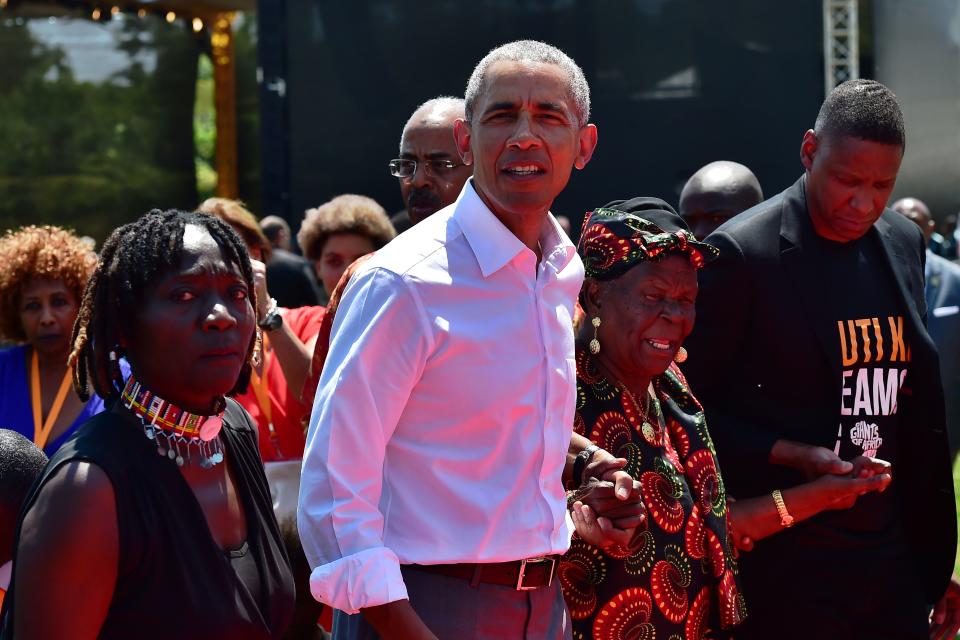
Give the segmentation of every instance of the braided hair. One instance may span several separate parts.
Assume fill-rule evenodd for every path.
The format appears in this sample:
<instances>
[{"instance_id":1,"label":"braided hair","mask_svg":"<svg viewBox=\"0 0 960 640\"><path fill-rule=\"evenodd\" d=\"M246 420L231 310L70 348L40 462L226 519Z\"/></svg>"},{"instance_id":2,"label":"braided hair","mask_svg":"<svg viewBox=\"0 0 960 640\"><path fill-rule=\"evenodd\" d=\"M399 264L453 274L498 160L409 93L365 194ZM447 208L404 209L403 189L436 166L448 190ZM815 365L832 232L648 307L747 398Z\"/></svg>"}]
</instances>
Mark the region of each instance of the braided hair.
<instances>
[{"instance_id":1,"label":"braided hair","mask_svg":"<svg viewBox=\"0 0 960 640\"><path fill-rule=\"evenodd\" d=\"M251 304L256 308L254 275L245 243L230 226L217 218L203 213L154 209L139 218L114 230L103 246L99 262L85 289L72 335L73 349L69 360L74 372L74 388L83 401L90 397L90 387L110 405L118 398L125 383L117 359L123 354L120 348L121 336L131 336L135 314L148 291L159 278L177 265L183 245L184 228L192 224L206 230L226 254L227 258L239 267L248 287ZM251 339L245 363L232 393L246 389L251 373L251 364L256 338ZM111 358L110 351L116 352L116 358Z\"/></svg>"}]
</instances>

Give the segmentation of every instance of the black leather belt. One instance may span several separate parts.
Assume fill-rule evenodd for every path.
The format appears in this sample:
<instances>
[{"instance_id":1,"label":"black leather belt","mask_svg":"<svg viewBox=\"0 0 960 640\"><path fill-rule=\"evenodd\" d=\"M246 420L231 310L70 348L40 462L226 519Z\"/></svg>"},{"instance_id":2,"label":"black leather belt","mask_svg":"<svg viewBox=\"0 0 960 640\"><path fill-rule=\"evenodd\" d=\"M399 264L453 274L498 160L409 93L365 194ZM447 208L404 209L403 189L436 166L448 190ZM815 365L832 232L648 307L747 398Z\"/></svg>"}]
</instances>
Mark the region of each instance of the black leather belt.
<instances>
[{"instance_id":1,"label":"black leather belt","mask_svg":"<svg viewBox=\"0 0 960 640\"><path fill-rule=\"evenodd\" d=\"M551 586L559 563L559 556L545 556L516 561L497 563L469 563L426 565L413 564L405 566L417 570L467 580L474 586L480 583L510 586L520 591L531 590Z\"/></svg>"}]
</instances>

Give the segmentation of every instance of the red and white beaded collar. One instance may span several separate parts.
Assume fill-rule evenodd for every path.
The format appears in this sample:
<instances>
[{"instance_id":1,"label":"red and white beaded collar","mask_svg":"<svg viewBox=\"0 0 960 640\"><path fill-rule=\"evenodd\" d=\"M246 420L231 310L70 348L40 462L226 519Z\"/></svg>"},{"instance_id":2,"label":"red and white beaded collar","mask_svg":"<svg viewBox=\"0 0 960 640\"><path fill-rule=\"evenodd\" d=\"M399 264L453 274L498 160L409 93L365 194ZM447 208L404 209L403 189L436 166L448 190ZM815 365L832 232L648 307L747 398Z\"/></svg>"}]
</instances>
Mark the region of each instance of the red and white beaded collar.
<instances>
[{"instance_id":1,"label":"red and white beaded collar","mask_svg":"<svg viewBox=\"0 0 960 640\"><path fill-rule=\"evenodd\" d=\"M190 413L156 395L131 376L122 391L121 400L124 406L140 418L146 438L156 441L158 454L170 458L180 467L193 460L192 448L196 447L200 466L206 469L224 461L223 448L219 435L222 427L223 411L211 416Z\"/></svg>"}]
</instances>

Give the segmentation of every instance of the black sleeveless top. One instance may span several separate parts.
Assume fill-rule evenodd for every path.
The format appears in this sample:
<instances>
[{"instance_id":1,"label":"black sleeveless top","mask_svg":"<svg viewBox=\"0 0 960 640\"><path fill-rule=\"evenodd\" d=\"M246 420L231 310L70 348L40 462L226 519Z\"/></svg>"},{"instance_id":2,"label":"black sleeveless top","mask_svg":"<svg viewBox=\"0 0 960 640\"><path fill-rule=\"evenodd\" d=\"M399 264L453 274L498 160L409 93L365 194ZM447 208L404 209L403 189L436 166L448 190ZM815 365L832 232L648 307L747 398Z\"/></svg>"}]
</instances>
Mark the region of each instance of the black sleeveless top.
<instances>
[{"instance_id":1,"label":"black sleeveless top","mask_svg":"<svg viewBox=\"0 0 960 640\"><path fill-rule=\"evenodd\" d=\"M115 592L99 638L266 640L281 637L292 619L295 595L294 582L273 510L271 497L258 450L257 436L247 412L229 398L221 432L225 453L247 519L247 539L240 549L226 552L214 541L199 503L174 462L157 454L156 444L145 436L138 418L106 411L87 421L53 457L25 502L17 529L16 549L23 517L46 482L65 463L84 460L99 466L110 478L116 497L119 543L119 566ZM3 607L1 639L13 638L16 585L12 582Z\"/></svg>"}]
</instances>

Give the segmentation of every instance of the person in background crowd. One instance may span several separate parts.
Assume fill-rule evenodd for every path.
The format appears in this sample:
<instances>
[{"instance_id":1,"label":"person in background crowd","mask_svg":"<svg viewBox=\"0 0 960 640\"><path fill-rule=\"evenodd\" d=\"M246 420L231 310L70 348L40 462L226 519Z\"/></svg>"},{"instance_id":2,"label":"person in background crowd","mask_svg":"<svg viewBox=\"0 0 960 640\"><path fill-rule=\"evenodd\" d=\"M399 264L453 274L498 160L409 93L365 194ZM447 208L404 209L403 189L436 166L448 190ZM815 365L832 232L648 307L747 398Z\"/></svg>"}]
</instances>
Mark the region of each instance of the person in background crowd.
<instances>
[{"instance_id":1,"label":"person in background crowd","mask_svg":"<svg viewBox=\"0 0 960 640\"><path fill-rule=\"evenodd\" d=\"M400 158L389 161L390 174L399 179L402 199L406 208L391 219L398 233L402 232L455 201L465 182L472 175L472 168L462 162L455 145L453 133L454 122L464 115L463 99L450 97L438 97L427 101L417 108L404 127L400 142Z\"/></svg>"},{"instance_id":2,"label":"person in background crowd","mask_svg":"<svg viewBox=\"0 0 960 640\"><path fill-rule=\"evenodd\" d=\"M383 208L373 199L361 195L345 194L336 197L319 207L307 210L297 238L306 258L314 264L317 275L327 295L331 293L347 267L358 258L382 247L393 239L396 233Z\"/></svg>"},{"instance_id":3,"label":"person in background crowd","mask_svg":"<svg viewBox=\"0 0 960 640\"><path fill-rule=\"evenodd\" d=\"M625 470L641 483L649 522L636 549L591 545L592 519L574 499L572 515L579 534L561 563L559 574L578 638L666 637L715 638L739 624L749 610L739 589L734 547L749 548L753 542L782 530L775 502L769 495L728 500L702 407L695 399L677 364L684 360L683 342L693 328L698 269L717 254L714 248L696 240L670 205L654 197L613 202L589 214L578 248L587 274L579 299L591 321L584 323L577 340L578 401L574 429L594 444L630 461ZM828 476L785 490L782 497L791 504L796 521L804 520L823 510L850 506L862 493L885 489L890 481L889 464L859 460L868 478Z\"/></svg>"},{"instance_id":4,"label":"person in background crowd","mask_svg":"<svg viewBox=\"0 0 960 640\"><path fill-rule=\"evenodd\" d=\"M679 212L696 238L704 239L728 220L763 201L763 194L759 182L750 169L739 163L728 161L714 161L697 170L688 180L680 193Z\"/></svg>"},{"instance_id":5,"label":"person in background crowd","mask_svg":"<svg viewBox=\"0 0 960 640\"><path fill-rule=\"evenodd\" d=\"M41 473L48 460L44 452L21 434L7 429L0 429L0 612L12 573L12 559L14 548L15 527L22 507L32 484Z\"/></svg>"},{"instance_id":6,"label":"person in background crowd","mask_svg":"<svg viewBox=\"0 0 960 640\"><path fill-rule=\"evenodd\" d=\"M828 474L849 475L855 456L879 457L893 464L891 490L862 496L850 510L825 512L757 545L741 559L741 577L752 614L737 633L738 639L883 638L942 638L960 628L960 588L951 578L957 543L957 524L937 352L924 326L923 239L918 227L884 206L894 186L905 146L903 116L893 93L877 81L857 80L841 83L826 97L813 128L804 134L799 154L805 173L792 187L724 224L706 240L721 250L719 259L701 273L696 326L688 341L687 376L710 414L712 434L731 495L761 495ZM783 528L792 526L794 505L788 500L780 503Z\"/></svg>"},{"instance_id":7,"label":"person in background crowd","mask_svg":"<svg viewBox=\"0 0 960 640\"><path fill-rule=\"evenodd\" d=\"M20 344L0 352L0 427L15 430L30 439L50 456L57 451L81 423L105 409L103 400L95 396L85 403L71 386L72 370L68 364L71 334L84 288L96 264L96 256L73 234L60 228L28 226L8 233L0 240L0 331L1 338Z\"/></svg>"},{"instance_id":8,"label":"person in background crowd","mask_svg":"<svg viewBox=\"0 0 960 640\"><path fill-rule=\"evenodd\" d=\"M404 128L400 144L400 158L390 162L390 173L399 179L402 197L407 208L392 218L391 222L399 233L454 202L472 172L472 167L462 163L453 138L453 128L455 120L463 117L463 100L458 98L441 97L428 100L414 112ZM313 400L320 371L326 358L330 332L341 296L354 271L359 267L361 261L357 260L350 264L329 295L326 315L322 325L309 376L302 393L305 402ZM411 222L408 211L414 211L415 222Z\"/></svg>"},{"instance_id":9,"label":"person in background crowd","mask_svg":"<svg viewBox=\"0 0 960 640\"><path fill-rule=\"evenodd\" d=\"M310 409L300 396L324 313L324 307L308 306L291 309L283 307L271 296L273 284L261 258L269 260L278 252L270 247L253 214L237 201L210 198L201 205L200 211L215 216L228 223L244 241L253 258L251 262L256 284L257 316L262 338L259 361L252 368L247 388L233 396L253 419L258 429L260 451L271 492L275 514L280 526L287 554L294 569L300 569L306 562L297 531L296 508L300 477L300 467L305 441L305 421ZM297 570L297 598L293 621L285 640L314 637L322 607L309 595L308 575Z\"/></svg>"},{"instance_id":10,"label":"person in background crowd","mask_svg":"<svg viewBox=\"0 0 960 640\"><path fill-rule=\"evenodd\" d=\"M925 203L915 198L903 198L893 204L892 208L917 224L923 233L928 246L925 267L925 294L927 310L927 329L939 353L939 359L946 404L946 423L950 444L951 458L955 457L960 447L960 266L933 253L929 247L935 224Z\"/></svg>"},{"instance_id":11,"label":"person in background crowd","mask_svg":"<svg viewBox=\"0 0 960 640\"><path fill-rule=\"evenodd\" d=\"M946 217L943 228L941 251L940 255L945 258L952 261L957 261L960 253L957 248L960 247L960 228L958 228L958 217L955 213Z\"/></svg>"},{"instance_id":12,"label":"person in background crowd","mask_svg":"<svg viewBox=\"0 0 960 640\"><path fill-rule=\"evenodd\" d=\"M280 249L288 252L292 252L291 235L290 228L286 220L278 216L272 215L268 215L261 219L259 224L262 231L274 251Z\"/></svg>"},{"instance_id":13,"label":"person in background crowd","mask_svg":"<svg viewBox=\"0 0 960 640\"><path fill-rule=\"evenodd\" d=\"M583 273L575 250L548 211L553 200L565 186L573 168L582 169L590 159L598 137L589 119L589 90L580 68L560 50L542 43L521 40L491 51L476 67L466 87L465 117L454 125L459 155L475 169L456 203L410 229L360 266L346 289L317 392L306 451L298 517L313 575L310 582L315 597L336 607L334 638L570 638L560 586L553 580L557 558L570 544L561 476L582 447L571 444L575 383L570 318ZM620 459L592 496L605 520L610 539L628 543L642 514L638 488L623 471ZM613 457L594 452L598 463Z\"/></svg>"},{"instance_id":14,"label":"person in background crowd","mask_svg":"<svg viewBox=\"0 0 960 640\"><path fill-rule=\"evenodd\" d=\"M112 408L92 418L54 455L28 497L17 528L13 576L0 632L2 639L69 638L76 640L137 638L280 639L289 623L294 602L294 587L257 445L256 427L243 408L227 396L248 382L255 346L254 276L243 240L224 223L208 214L154 210L113 232L103 246L101 260L86 289L74 331L74 387L84 396L89 384ZM121 355L128 359L132 374L124 380L117 363Z\"/></svg>"},{"instance_id":15,"label":"person in background crowd","mask_svg":"<svg viewBox=\"0 0 960 640\"><path fill-rule=\"evenodd\" d=\"M300 460L305 440L303 422L310 409L300 401L299 392L305 380L323 312L323 307L314 306L291 309L281 307L271 296L273 290L261 258L269 259L271 249L254 216L238 202L221 199L209 199L200 206L199 211L215 216L228 223L244 240L252 259L257 289L257 319L263 333L262 357L252 373L251 382L246 391L235 397L250 414L259 428L261 455L265 461Z\"/></svg>"},{"instance_id":16,"label":"person in background crowd","mask_svg":"<svg viewBox=\"0 0 960 640\"><path fill-rule=\"evenodd\" d=\"M286 221L278 216L271 215L263 218L259 224L272 249L270 257L266 262L266 274L272 293L281 307L292 308L317 305L325 298L325 294L321 291L312 266L309 261L292 252L290 229Z\"/></svg>"}]
</instances>

